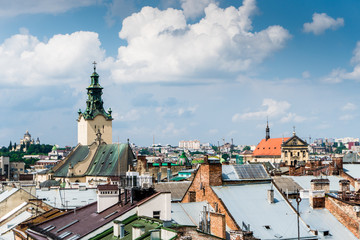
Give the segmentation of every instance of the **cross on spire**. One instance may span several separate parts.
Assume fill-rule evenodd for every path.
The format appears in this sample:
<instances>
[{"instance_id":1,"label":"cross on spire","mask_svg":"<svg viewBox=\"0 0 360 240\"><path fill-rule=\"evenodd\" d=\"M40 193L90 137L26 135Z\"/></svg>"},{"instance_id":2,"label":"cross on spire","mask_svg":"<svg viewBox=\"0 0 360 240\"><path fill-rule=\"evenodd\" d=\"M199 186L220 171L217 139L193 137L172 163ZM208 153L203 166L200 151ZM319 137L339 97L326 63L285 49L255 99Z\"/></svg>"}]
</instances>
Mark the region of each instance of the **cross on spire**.
<instances>
[{"instance_id":1,"label":"cross on spire","mask_svg":"<svg viewBox=\"0 0 360 240\"><path fill-rule=\"evenodd\" d=\"M96 64L98 64L94 61L92 64L94 65L94 72L96 72Z\"/></svg>"}]
</instances>

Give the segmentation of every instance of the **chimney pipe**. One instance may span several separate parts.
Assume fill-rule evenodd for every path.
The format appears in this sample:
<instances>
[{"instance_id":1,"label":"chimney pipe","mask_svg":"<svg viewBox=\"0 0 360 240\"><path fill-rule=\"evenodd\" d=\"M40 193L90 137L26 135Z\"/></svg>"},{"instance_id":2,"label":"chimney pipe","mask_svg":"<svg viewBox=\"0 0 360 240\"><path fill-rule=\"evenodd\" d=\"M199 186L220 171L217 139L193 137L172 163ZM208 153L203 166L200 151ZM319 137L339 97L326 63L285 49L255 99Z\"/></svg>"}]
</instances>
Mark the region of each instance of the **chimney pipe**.
<instances>
[{"instance_id":1,"label":"chimney pipe","mask_svg":"<svg viewBox=\"0 0 360 240\"><path fill-rule=\"evenodd\" d=\"M116 220L114 221L113 222L113 233L114 237L119 238L120 238L120 239L124 237L125 233L124 229L125 225L120 222L122 221Z\"/></svg>"},{"instance_id":2,"label":"chimney pipe","mask_svg":"<svg viewBox=\"0 0 360 240\"><path fill-rule=\"evenodd\" d=\"M169 183L171 175L171 170L169 167L167 170L167 180Z\"/></svg>"},{"instance_id":3,"label":"chimney pipe","mask_svg":"<svg viewBox=\"0 0 360 240\"><path fill-rule=\"evenodd\" d=\"M274 190L272 189L270 189L267 191L268 195L267 193L268 197L268 202L271 204L275 203L274 202Z\"/></svg>"}]
</instances>

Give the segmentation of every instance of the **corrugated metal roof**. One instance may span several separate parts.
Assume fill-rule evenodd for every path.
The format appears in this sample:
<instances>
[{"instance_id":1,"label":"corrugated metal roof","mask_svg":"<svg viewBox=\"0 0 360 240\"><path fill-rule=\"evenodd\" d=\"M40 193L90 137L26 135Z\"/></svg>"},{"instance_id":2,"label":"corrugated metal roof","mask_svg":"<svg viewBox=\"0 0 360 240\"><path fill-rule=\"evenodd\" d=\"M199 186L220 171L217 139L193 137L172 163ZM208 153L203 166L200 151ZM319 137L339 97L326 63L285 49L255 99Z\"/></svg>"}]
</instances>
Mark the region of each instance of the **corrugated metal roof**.
<instances>
[{"instance_id":1,"label":"corrugated metal roof","mask_svg":"<svg viewBox=\"0 0 360 240\"><path fill-rule=\"evenodd\" d=\"M172 203L171 206L171 213L172 221L173 221L180 225L191 226L198 226L199 222L199 214L203 209L204 206L208 206L208 203L205 201L201 202L183 203ZM212 210L211 206L210 205L210 210Z\"/></svg>"},{"instance_id":2,"label":"corrugated metal roof","mask_svg":"<svg viewBox=\"0 0 360 240\"><path fill-rule=\"evenodd\" d=\"M56 170L54 174L55 177L66 177L68 173L68 170L71 163L72 168L73 167L79 162L83 160L88 155L89 151L89 150L88 146L84 145L86 146L79 145L75 150L69 157L63 165Z\"/></svg>"},{"instance_id":3,"label":"corrugated metal roof","mask_svg":"<svg viewBox=\"0 0 360 240\"><path fill-rule=\"evenodd\" d=\"M14 188L10 189L12 190L7 190L1 193L0 196L0 202L4 201L6 199L20 189Z\"/></svg>"},{"instance_id":4,"label":"corrugated metal roof","mask_svg":"<svg viewBox=\"0 0 360 240\"><path fill-rule=\"evenodd\" d=\"M223 165L222 168L222 177L224 181L231 181L250 180L255 180L270 179L270 177L267 173L263 165L261 164L246 164L244 165Z\"/></svg>"},{"instance_id":5,"label":"corrugated metal roof","mask_svg":"<svg viewBox=\"0 0 360 240\"><path fill-rule=\"evenodd\" d=\"M69 208L71 209L77 207L83 206L91 203L97 201L96 189L78 190L80 189L56 189L44 190L36 189L36 197L40 199L46 199L44 202L56 208L62 209Z\"/></svg>"},{"instance_id":6,"label":"corrugated metal roof","mask_svg":"<svg viewBox=\"0 0 360 240\"><path fill-rule=\"evenodd\" d=\"M129 145L127 144L108 144L99 146L98 150L91 163L85 175L100 176L115 176L119 174L128 170L128 166L133 164L131 163L135 157ZM120 161L120 170L119 166L118 161Z\"/></svg>"},{"instance_id":7,"label":"corrugated metal roof","mask_svg":"<svg viewBox=\"0 0 360 240\"><path fill-rule=\"evenodd\" d=\"M309 199L304 199L300 202L299 209L301 218L305 221L307 225L309 225L311 230L322 230L320 231L328 230L330 234L323 239L344 239L348 240L357 239L354 235L331 214L326 208L322 209L315 209L311 208L309 203ZM294 206L296 209L296 201L291 201Z\"/></svg>"},{"instance_id":8,"label":"corrugated metal roof","mask_svg":"<svg viewBox=\"0 0 360 240\"><path fill-rule=\"evenodd\" d=\"M253 231L255 237L261 239L282 239L297 238L297 219L296 214L279 192L274 188L274 195L275 203L271 204L267 201L267 191L272 188L270 183L263 183L261 184L227 185L228 186L213 186L212 188L220 199L221 198L229 211L239 226L250 225L250 230ZM301 222L300 227L300 234L304 240L304 237L310 238L314 236L309 231L305 224Z\"/></svg>"},{"instance_id":9,"label":"corrugated metal roof","mask_svg":"<svg viewBox=\"0 0 360 240\"><path fill-rule=\"evenodd\" d=\"M354 178L360 178L360 164L344 164L343 166L344 172L353 177Z\"/></svg>"},{"instance_id":10,"label":"corrugated metal roof","mask_svg":"<svg viewBox=\"0 0 360 240\"><path fill-rule=\"evenodd\" d=\"M11 229L15 227L22 222L28 219L32 216L32 214L26 211L23 212L14 218L10 221L4 224L0 227L0 235L1 235ZM1 236L0 238L1 240Z\"/></svg>"},{"instance_id":11,"label":"corrugated metal roof","mask_svg":"<svg viewBox=\"0 0 360 240\"><path fill-rule=\"evenodd\" d=\"M297 183L304 189L307 190L311 189L311 180L318 178L320 178L321 177L309 176L283 176L281 177L287 178L291 178ZM338 176L322 176L322 178L325 178L329 180L330 182L330 192L337 192L339 189L339 180L340 180L344 179ZM353 190L355 189L350 185L350 189Z\"/></svg>"}]
</instances>

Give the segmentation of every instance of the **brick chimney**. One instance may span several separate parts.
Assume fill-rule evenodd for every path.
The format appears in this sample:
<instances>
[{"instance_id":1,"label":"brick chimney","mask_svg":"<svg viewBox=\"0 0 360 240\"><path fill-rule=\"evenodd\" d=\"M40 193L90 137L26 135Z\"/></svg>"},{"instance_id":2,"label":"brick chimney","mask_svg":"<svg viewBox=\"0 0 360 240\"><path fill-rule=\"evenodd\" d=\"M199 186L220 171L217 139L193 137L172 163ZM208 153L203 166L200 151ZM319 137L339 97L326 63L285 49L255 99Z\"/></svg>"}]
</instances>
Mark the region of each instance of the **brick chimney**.
<instances>
[{"instance_id":1,"label":"brick chimney","mask_svg":"<svg viewBox=\"0 0 360 240\"><path fill-rule=\"evenodd\" d=\"M226 226L225 215L220 213L210 212L210 228L211 234L223 239L226 239Z\"/></svg>"},{"instance_id":2,"label":"brick chimney","mask_svg":"<svg viewBox=\"0 0 360 240\"><path fill-rule=\"evenodd\" d=\"M309 202L310 200L310 206L313 208L324 208L325 206L325 191L323 190L314 190L310 191Z\"/></svg>"},{"instance_id":3,"label":"brick chimney","mask_svg":"<svg viewBox=\"0 0 360 240\"><path fill-rule=\"evenodd\" d=\"M355 184L355 192L359 192L360 188L360 179L356 179L355 182L354 186Z\"/></svg>"},{"instance_id":4,"label":"brick chimney","mask_svg":"<svg viewBox=\"0 0 360 240\"><path fill-rule=\"evenodd\" d=\"M311 182L311 191L324 190L325 193L329 193L330 191L330 183L329 179L312 179Z\"/></svg>"},{"instance_id":5,"label":"brick chimney","mask_svg":"<svg viewBox=\"0 0 360 240\"><path fill-rule=\"evenodd\" d=\"M97 212L99 213L108 208L112 206L117 203L118 203L119 197L119 190L117 185L98 185L97 190Z\"/></svg>"},{"instance_id":6,"label":"brick chimney","mask_svg":"<svg viewBox=\"0 0 360 240\"><path fill-rule=\"evenodd\" d=\"M204 162L200 167L202 181L205 185L216 186L221 186L222 184L222 164L218 161L216 161L212 162L208 160L208 156L205 156Z\"/></svg>"},{"instance_id":7,"label":"brick chimney","mask_svg":"<svg viewBox=\"0 0 360 240\"><path fill-rule=\"evenodd\" d=\"M350 191L350 181L345 179L341 179L343 180L339 180L339 191L343 192L344 193ZM355 185L356 187L356 182Z\"/></svg>"}]
</instances>

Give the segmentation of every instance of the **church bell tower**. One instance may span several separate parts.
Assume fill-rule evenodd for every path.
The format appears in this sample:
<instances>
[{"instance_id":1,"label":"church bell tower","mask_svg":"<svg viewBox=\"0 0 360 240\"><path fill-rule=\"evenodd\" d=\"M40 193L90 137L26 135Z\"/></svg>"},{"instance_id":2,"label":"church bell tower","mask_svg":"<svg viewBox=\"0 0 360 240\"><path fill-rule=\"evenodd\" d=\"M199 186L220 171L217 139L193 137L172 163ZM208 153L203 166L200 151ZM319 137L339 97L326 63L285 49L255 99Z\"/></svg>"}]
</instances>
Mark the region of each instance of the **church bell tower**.
<instances>
[{"instance_id":1,"label":"church bell tower","mask_svg":"<svg viewBox=\"0 0 360 240\"><path fill-rule=\"evenodd\" d=\"M93 143L98 137L99 133L101 134L102 141L108 144L112 144L112 123L111 108L106 112L103 106L102 93L102 88L99 83L99 76L96 72L96 62L94 62L94 71L91 77L91 81L90 85L87 89L87 93L88 97L86 103L86 108L83 113L79 108L78 115L78 142L82 145L89 145Z\"/></svg>"}]
</instances>

